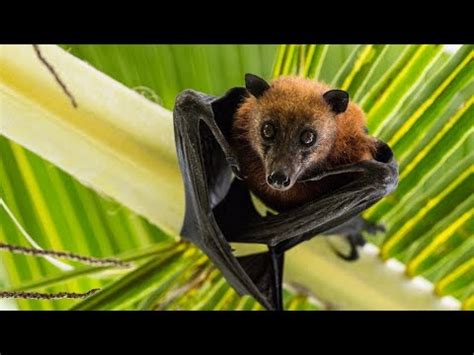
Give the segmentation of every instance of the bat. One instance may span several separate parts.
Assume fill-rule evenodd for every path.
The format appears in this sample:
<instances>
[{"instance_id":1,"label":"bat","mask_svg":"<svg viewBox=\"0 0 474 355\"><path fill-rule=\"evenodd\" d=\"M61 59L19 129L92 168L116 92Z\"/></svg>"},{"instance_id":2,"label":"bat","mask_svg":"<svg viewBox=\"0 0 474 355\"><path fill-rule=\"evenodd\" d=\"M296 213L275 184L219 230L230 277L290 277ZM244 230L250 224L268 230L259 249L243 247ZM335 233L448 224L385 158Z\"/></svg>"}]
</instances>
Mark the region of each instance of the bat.
<instances>
[{"instance_id":1,"label":"bat","mask_svg":"<svg viewBox=\"0 0 474 355\"><path fill-rule=\"evenodd\" d=\"M253 78L248 75L247 86L232 88L221 97L215 97L192 90L186 90L177 96L173 113L176 148L185 190L185 216L180 234L203 251L220 270L227 281L241 295L250 294L268 310L283 310L282 289L284 253L300 243L322 234L349 231L352 250L347 259L355 259L355 247L361 244L360 230L370 225L357 216L396 188L398 181L398 167L390 147L380 140L375 141L373 158L324 170L318 169L309 169L299 178L300 182L316 182L337 176L348 175L352 177L348 182L327 194L276 214L268 213L265 217L259 214L253 204L248 186L245 182L247 177L231 141L232 127L236 111L255 89L248 83ZM269 248L266 252L237 257L233 253L230 242L264 244Z\"/></svg>"}]
</instances>

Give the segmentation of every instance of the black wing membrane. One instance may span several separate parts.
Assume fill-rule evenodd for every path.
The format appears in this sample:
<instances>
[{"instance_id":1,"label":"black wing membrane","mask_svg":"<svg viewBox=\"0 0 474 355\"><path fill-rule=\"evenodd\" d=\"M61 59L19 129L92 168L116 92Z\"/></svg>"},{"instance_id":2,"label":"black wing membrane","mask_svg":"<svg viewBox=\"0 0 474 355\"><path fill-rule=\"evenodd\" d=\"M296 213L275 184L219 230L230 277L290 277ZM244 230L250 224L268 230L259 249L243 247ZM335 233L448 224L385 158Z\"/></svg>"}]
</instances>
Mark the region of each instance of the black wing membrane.
<instances>
[{"instance_id":1,"label":"black wing membrane","mask_svg":"<svg viewBox=\"0 0 474 355\"><path fill-rule=\"evenodd\" d=\"M241 294L250 294L266 308L272 310L282 309L282 280L284 256L285 251L318 234L334 230L352 219L393 190L397 185L398 169L390 148L380 140L377 158L325 173L329 175L351 172L359 172L355 180L339 189L315 201L277 215L261 216L254 207L248 190L241 180L246 178L242 175L234 152L228 142L233 116L238 105L248 94L245 88L233 88L222 97L218 98L189 90L184 91L177 98L173 114L177 152L184 183L186 210L181 235L198 246L221 271L228 282ZM261 243L268 246L268 252L238 257L233 255L229 242ZM307 180L323 179L325 174L315 173L311 176L306 176Z\"/></svg>"},{"instance_id":2,"label":"black wing membrane","mask_svg":"<svg viewBox=\"0 0 474 355\"><path fill-rule=\"evenodd\" d=\"M267 259L258 257L251 263L248 258L242 259L242 264L233 254L231 248L222 231L228 229L233 222L252 215L254 219L259 217L255 210L242 208L233 208L235 203L246 201L246 196L238 193L243 189L237 182L233 184L233 172L238 175L240 171L234 154L223 134L220 127L224 129L228 123L224 119L232 119L224 114L218 116L222 126L218 126L212 107L214 103L219 113L220 101L213 97L188 90L178 96L173 114L177 152L185 189L185 215L181 235L192 242L205 252L212 261L221 271L228 282L241 294L250 294L268 309L277 309L267 289L276 290L275 285L269 286L268 276L272 270L268 268ZM235 98L244 91L235 88L225 96L229 103L239 104ZM248 273L248 269L263 270L259 272ZM226 113L227 104L222 112ZM248 191L244 191L249 199Z\"/></svg>"}]
</instances>

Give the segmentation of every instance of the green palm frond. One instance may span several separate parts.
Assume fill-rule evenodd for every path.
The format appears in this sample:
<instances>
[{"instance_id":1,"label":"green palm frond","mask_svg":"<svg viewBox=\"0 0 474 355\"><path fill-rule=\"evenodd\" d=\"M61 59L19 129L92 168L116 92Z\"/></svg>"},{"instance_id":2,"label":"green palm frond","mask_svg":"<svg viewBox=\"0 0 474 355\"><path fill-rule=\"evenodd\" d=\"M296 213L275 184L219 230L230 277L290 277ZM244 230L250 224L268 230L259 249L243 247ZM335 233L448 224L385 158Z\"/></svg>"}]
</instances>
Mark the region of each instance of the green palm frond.
<instances>
[{"instance_id":1,"label":"green palm frond","mask_svg":"<svg viewBox=\"0 0 474 355\"><path fill-rule=\"evenodd\" d=\"M473 46L462 46L453 57L446 58L440 50L441 46L402 46L399 59L390 64L385 73L372 74L374 92L361 93L359 88L365 88L362 80L357 80L359 73L366 81L368 69L364 70L364 63L377 63L377 56L387 50L388 46L360 46L355 48L332 82L349 91L352 97L360 98L362 106L367 113L369 131L387 141L391 145L400 164L400 183L396 191L365 213L366 217L377 222L383 221L387 227L387 233L372 241L381 247L381 256L385 259L395 257L407 265L406 273L411 276L423 276L435 283L435 290L440 295L452 294L467 304L474 291L474 277L473 172L474 157L472 153L473 131L472 120L474 116L473 102L474 84ZM276 75L299 72L300 61L295 59L290 67Z\"/></svg>"},{"instance_id":2,"label":"green palm frond","mask_svg":"<svg viewBox=\"0 0 474 355\"><path fill-rule=\"evenodd\" d=\"M66 100L45 72L31 89L19 71L23 61L8 61L9 49L0 48L0 102L2 106L0 146L0 196L19 222L41 247L70 251L100 257L116 256L134 263L133 270L81 266L67 261L74 269L65 272L43 258L1 254L4 273L3 285L15 290L78 291L101 287L100 293L81 302L68 300L52 301L17 300L18 308L26 309L262 309L250 297L240 297L229 287L220 274L197 249L186 243L177 243L174 232L181 219L182 201L179 174L176 169L169 112L156 109L143 99L135 97L80 64L84 85L96 83L113 94L81 86L80 78L75 79L64 69L59 73L78 97L79 112L71 114ZM251 72L268 78L283 74L298 74L319 79L348 90L366 111L370 132L391 144L400 163L400 185L397 191L365 213L370 220L386 223L388 233L368 238L380 248L382 259L396 258L407 265L406 272L409 276L424 276L434 283L437 295L452 295L464 302L464 308L473 308L474 276L474 247L472 217L472 131L473 57L472 46L463 46L453 55L444 54L442 46L355 46L286 45L277 46L64 46L67 50L116 80L170 110L177 92L189 87L216 95L241 84L244 73ZM52 140L48 147L46 136L37 146L38 132L25 132L26 124L15 130L14 111L29 113L28 109L40 116L52 117L44 122L58 122L58 117L73 128L68 137L73 145L77 133L104 156L90 155L82 145L75 146L83 156L103 164L118 157L122 162L114 172L122 177L108 176L105 181L97 171L83 169L88 166L100 169L100 163L67 161L63 152L50 153L52 148L78 152ZM305 259L307 270L298 269L298 275L313 282L304 285L325 302L317 302L310 293L288 283L285 292L286 307L290 309L314 309L349 304L351 295L324 289L325 280L315 280L309 267L311 259ZM21 245L30 245L4 210L0 208L0 241ZM156 208L140 199L142 192L132 193L135 183L148 187ZM308 243L299 255L327 258ZM352 266L357 279L358 266L341 265L330 259L325 265L342 271ZM59 68L68 58L45 51ZM17 144L13 139L63 168L57 167ZM154 176L157 182L170 181L168 186L151 187ZM31 55L30 61L36 60L26 47L20 57ZM94 190L103 192L122 202L118 202ZM289 258L290 268L299 266ZM77 178L92 187L85 187Z\"/></svg>"},{"instance_id":3,"label":"green palm frond","mask_svg":"<svg viewBox=\"0 0 474 355\"><path fill-rule=\"evenodd\" d=\"M58 168L4 137L0 137L2 157L0 164L2 173L1 193L9 210L41 247L59 250L73 250L84 255L105 256L115 255L124 260L133 260L137 267L130 274L125 270L114 270L110 268L75 266L74 270L65 272L50 264L47 260L1 253L6 269L26 273L18 275L8 273L8 282L15 291L39 290L49 292L83 290L108 285L97 297L88 299L76 308L157 308L174 309L188 307L199 309L234 309L262 309L257 303L248 297L240 297L224 282L222 277L196 249L187 244L187 251L195 254L194 260L175 244L175 238L166 234L143 218L111 199L97 193L81 184ZM0 209L2 223L0 227L2 240L15 245L30 245L4 210ZM18 300L18 307L25 309L62 309L71 307L78 302L68 300L52 301ZM292 307L298 308L298 304L315 308L310 298L298 292L287 294L287 300L292 302ZM241 60L249 62L258 52L275 51L275 47L250 48ZM210 277L194 284L204 259ZM151 53L147 50L153 47L132 47L147 58ZM151 84L138 78L141 94ZM227 49L232 55L241 50L238 45ZM154 54L161 58L170 49L162 47L160 52ZM130 280L140 279L139 287L130 287ZM211 82L201 90L217 91ZM268 61L264 68L271 69L272 56L266 56ZM199 71L194 80L203 84L203 79ZM221 66L223 72L231 72L224 62ZM176 253L174 258L168 258L165 252ZM166 94L154 101L166 101ZM143 94L154 93L153 90L148 88ZM128 289L134 297L124 292L123 288ZM188 48L193 52L203 52L198 49ZM103 57L108 59L110 52L105 52ZM166 251L170 245L174 246L172 251ZM236 57L228 55L231 61ZM168 105L172 105L173 96Z\"/></svg>"}]
</instances>

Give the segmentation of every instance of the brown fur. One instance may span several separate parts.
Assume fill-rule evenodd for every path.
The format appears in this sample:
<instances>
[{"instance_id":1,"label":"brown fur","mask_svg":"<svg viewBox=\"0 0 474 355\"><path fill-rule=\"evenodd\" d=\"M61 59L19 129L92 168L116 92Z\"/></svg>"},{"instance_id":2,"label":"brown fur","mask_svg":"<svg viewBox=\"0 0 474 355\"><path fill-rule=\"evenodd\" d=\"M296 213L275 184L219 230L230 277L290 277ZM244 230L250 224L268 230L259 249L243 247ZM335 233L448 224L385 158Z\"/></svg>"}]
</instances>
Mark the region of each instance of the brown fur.
<instances>
[{"instance_id":1,"label":"brown fur","mask_svg":"<svg viewBox=\"0 0 474 355\"><path fill-rule=\"evenodd\" d=\"M374 140L366 134L364 114L355 103L350 102L345 112L335 115L324 99L323 94L330 89L327 85L299 77L280 77L272 82L270 88L258 99L253 96L247 97L237 110L233 121L232 134L232 143L237 153L248 187L268 205L279 211L287 210L312 200L348 182L352 177L347 174L329 177L316 182L297 182L287 191L275 190L266 183L265 154L262 147L261 128L262 122L269 117L277 121L283 130L296 132L303 126L310 126L318 133L316 146L305 159L301 158L301 171L317 165L322 170L332 169L338 166L372 158L374 151ZM290 159L300 159L296 156Z\"/></svg>"}]
</instances>

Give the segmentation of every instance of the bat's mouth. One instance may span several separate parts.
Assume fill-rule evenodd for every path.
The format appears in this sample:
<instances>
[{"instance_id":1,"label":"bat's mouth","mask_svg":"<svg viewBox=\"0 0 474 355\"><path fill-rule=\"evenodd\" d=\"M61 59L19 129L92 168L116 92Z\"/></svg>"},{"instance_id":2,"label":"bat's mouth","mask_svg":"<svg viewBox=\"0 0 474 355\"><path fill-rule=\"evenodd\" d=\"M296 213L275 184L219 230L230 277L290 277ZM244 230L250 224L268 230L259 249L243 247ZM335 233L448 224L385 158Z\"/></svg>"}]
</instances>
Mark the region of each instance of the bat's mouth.
<instances>
[{"instance_id":1,"label":"bat's mouth","mask_svg":"<svg viewBox=\"0 0 474 355\"><path fill-rule=\"evenodd\" d=\"M278 191L282 192L287 191L293 187L293 184L289 185L291 186L285 187L276 186L269 184L268 184L272 189Z\"/></svg>"}]
</instances>

